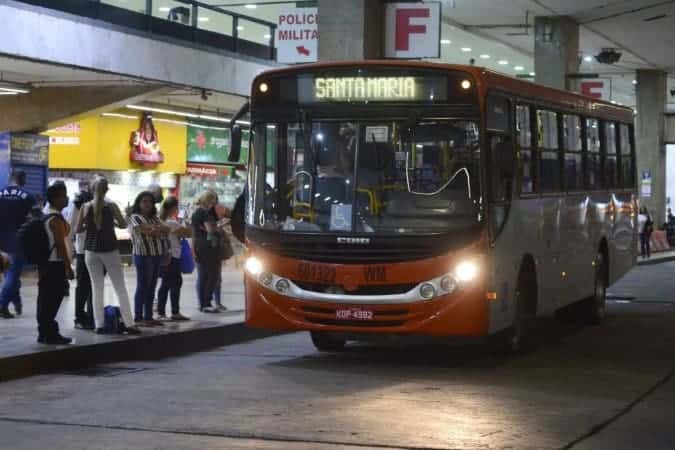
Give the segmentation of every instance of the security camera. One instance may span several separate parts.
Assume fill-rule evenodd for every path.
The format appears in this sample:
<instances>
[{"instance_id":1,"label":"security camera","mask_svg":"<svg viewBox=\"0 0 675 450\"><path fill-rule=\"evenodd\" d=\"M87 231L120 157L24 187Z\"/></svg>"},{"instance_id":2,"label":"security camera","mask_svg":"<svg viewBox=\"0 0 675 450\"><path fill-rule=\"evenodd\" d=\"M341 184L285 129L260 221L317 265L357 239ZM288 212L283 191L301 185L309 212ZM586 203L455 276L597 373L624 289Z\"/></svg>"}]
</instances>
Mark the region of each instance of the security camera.
<instances>
[{"instance_id":1,"label":"security camera","mask_svg":"<svg viewBox=\"0 0 675 450\"><path fill-rule=\"evenodd\" d=\"M594 57L599 63L608 64L614 64L618 62L621 58L622 54L611 48L607 48L602 50L599 54Z\"/></svg>"},{"instance_id":2,"label":"security camera","mask_svg":"<svg viewBox=\"0 0 675 450\"><path fill-rule=\"evenodd\" d=\"M211 92L209 92L205 89L202 89L201 92L201 99L206 102L211 94Z\"/></svg>"},{"instance_id":3,"label":"security camera","mask_svg":"<svg viewBox=\"0 0 675 450\"><path fill-rule=\"evenodd\" d=\"M475 60L474 58L470 58L469 63L471 66L475 65Z\"/></svg>"}]
</instances>

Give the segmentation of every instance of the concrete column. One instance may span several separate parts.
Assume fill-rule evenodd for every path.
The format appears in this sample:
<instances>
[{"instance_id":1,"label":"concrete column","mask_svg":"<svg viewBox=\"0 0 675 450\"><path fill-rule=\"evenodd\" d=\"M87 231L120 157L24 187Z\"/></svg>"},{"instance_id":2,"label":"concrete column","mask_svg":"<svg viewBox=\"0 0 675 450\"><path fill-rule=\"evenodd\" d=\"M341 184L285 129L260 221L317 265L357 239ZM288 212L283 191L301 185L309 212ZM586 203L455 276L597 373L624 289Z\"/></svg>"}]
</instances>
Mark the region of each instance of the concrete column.
<instances>
[{"instance_id":1,"label":"concrete column","mask_svg":"<svg viewBox=\"0 0 675 450\"><path fill-rule=\"evenodd\" d=\"M75 86L34 88L29 94L10 96L0 96L0 132L9 131L42 131L48 124L52 124L66 118L72 122L82 116L113 110L123 106L128 103L134 103L145 99L148 95L162 92L157 85L144 84L142 85L107 86Z\"/></svg>"},{"instance_id":2,"label":"concrete column","mask_svg":"<svg viewBox=\"0 0 675 450\"><path fill-rule=\"evenodd\" d=\"M577 73L579 68L579 25L567 16L557 16L555 17L535 17L535 79L537 83L560 89L576 90L576 82L567 75Z\"/></svg>"},{"instance_id":3,"label":"concrete column","mask_svg":"<svg viewBox=\"0 0 675 450\"><path fill-rule=\"evenodd\" d=\"M655 70L638 70L636 77L637 84L636 91L636 105L638 113L635 122L635 127L638 187L641 203L647 207L656 225L661 225L664 221L666 204L666 157L664 137L665 133L664 115L666 104L666 73ZM644 175L651 176L651 197L642 197L642 180Z\"/></svg>"},{"instance_id":4,"label":"concrete column","mask_svg":"<svg viewBox=\"0 0 675 450\"><path fill-rule=\"evenodd\" d=\"M319 39L318 43L319 61L325 61L376 59L381 58L383 53L383 32L384 10L382 0L319 0L318 17L318 25Z\"/></svg>"}]
</instances>

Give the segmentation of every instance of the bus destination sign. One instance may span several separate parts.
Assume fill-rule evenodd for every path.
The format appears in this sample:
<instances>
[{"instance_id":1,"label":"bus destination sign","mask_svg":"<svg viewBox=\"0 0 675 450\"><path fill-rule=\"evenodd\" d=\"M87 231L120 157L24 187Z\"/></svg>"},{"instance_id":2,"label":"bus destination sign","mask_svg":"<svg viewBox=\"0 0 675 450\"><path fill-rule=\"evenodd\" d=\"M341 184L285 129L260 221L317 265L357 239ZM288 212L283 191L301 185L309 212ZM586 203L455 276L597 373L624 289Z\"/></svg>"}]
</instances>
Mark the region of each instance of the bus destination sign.
<instances>
[{"instance_id":1,"label":"bus destination sign","mask_svg":"<svg viewBox=\"0 0 675 450\"><path fill-rule=\"evenodd\" d=\"M298 91L300 103L347 102L416 102L423 101L432 102L445 100L447 96L446 77L396 76L330 76L318 77L299 77L298 82Z\"/></svg>"}]
</instances>

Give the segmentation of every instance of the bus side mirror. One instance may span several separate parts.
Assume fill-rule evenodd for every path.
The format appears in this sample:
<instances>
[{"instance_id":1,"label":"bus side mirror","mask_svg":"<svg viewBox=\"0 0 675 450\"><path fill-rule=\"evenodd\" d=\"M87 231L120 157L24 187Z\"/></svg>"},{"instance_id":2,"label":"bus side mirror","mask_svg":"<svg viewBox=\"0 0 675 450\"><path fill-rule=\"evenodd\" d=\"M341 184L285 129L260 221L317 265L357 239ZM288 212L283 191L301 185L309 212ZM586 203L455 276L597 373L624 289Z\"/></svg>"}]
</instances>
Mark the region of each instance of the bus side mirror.
<instances>
[{"instance_id":1,"label":"bus side mirror","mask_svg":"<svg viewBox=\"0 0 675 450\"><path fill-rule=\"evenodd\" d=\"M231 127L230 138L230 152L228 158L228 162L237 162L240 160L241 152L242 134L241 127L235 124Z\"/></svg>"}]
</instances>

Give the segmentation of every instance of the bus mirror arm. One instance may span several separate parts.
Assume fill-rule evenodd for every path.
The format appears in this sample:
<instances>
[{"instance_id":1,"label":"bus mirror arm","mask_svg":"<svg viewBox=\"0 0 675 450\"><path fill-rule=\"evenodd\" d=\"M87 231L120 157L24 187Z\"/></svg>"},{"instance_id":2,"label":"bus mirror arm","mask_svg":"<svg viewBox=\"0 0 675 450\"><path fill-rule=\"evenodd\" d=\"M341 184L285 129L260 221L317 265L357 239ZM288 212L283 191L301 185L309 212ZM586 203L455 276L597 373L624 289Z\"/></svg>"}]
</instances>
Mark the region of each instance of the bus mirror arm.
<instances>
[{"instance_id":1,"label":"bus mirror arm","mask_svg":"<svg viewBox=\"0 0 675 450\"><path fill-rule=\"evenodd\" d=\"M246 102L230 120L230 152L228 156L228 162L237 162L240 160L241 152L242 134L241 127L236 122L242 117L249 112L250 103Z\"/></svg>"}]
</instances>

